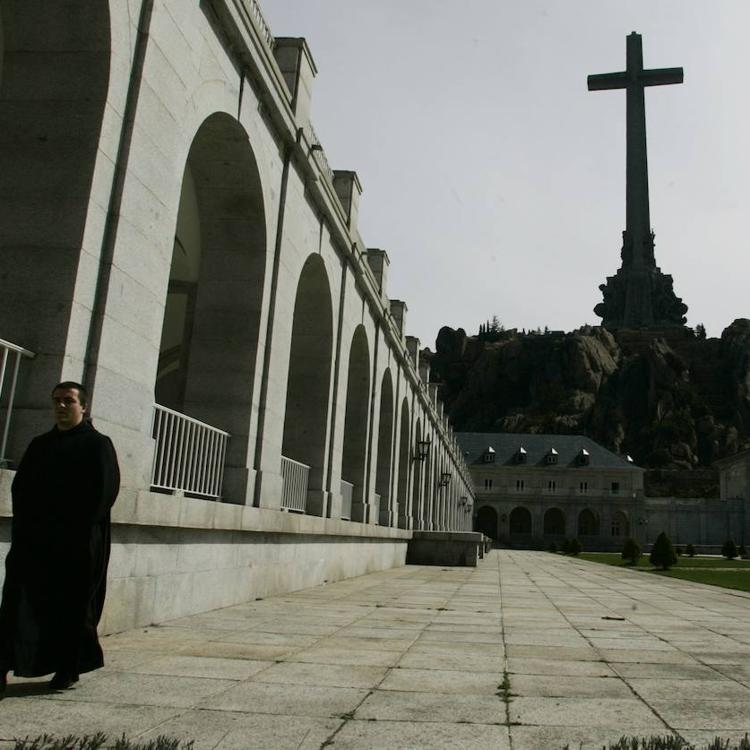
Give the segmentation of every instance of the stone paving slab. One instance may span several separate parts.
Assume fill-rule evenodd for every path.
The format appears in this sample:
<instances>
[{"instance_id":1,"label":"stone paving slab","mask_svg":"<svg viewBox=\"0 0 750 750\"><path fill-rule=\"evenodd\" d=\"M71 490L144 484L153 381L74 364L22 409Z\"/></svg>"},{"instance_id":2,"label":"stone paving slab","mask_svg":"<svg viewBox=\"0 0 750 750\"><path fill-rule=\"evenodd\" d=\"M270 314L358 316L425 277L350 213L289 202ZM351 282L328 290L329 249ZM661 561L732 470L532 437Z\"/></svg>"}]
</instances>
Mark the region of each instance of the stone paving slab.
<instances>
[{"instance_id":1,"label":"stone paving slab","mask_svg":"<svg viewBox=\"0 0 750 750\"><path fill-rule=\"evenodd\" d=\"M0 749L12 747L11 738L48 732L60 734L102 731L146 739L162 734L195 741L195 750L413 748L498 748L502 750L562 750L563 746L596 750L626 734L674 734L694 742L706 742L718 735L737 741L750 728L750 597L729 591L538 552L493 551L475 569L408 566L103 638L107 666L64 693L50 693L43 681L11 678L7 697L0 704Z\"/></svg>"}]
</instances>

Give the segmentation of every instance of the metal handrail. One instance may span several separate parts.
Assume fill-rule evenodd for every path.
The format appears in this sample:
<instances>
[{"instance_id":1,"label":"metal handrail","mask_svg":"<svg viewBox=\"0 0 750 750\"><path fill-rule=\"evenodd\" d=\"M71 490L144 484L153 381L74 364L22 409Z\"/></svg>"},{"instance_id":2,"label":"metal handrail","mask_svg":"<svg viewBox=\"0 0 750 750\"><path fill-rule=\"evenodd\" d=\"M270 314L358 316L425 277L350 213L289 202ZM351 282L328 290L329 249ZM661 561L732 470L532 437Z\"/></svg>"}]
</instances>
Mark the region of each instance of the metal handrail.
<instances>
[{"instance_id":1,"label":"metal handrail","mask_svg":"<svg viewBox=\"0 0 750 750\"><path fill-rule=\"evenodd\" d=\"M310 466L286 457L282 455L281 460L282 492L281 508L291 511L304 513L306 509L307 491L308 489Z\"/></svg>"},{"instance_id":2,"label":"metal handrail","mask_svg":"<svg viewBox=\"0 0 750 750\"><path fill-rule=\"evenodd\" d=\"M227 444L231 434L201 421L164 406L154 404L153 435L155 443L151 485L154 489L178 491L213 499L221 498Z\"/></svg>"},{"instance_id":3,"label":"metal handrail","mask_svg":"<svg viewBox=\"0 0 750 750\"><path fill-rule=\"evenodd\" d=\"M0 338L0 403L2 403L5 386L6 373L12 354L15 358L11 365L12 371L9 390L7 392L6 410L2 434L0 438L0 466L7 462L6 451L10 430L10 426L21 360L23 358L33 359L36 354L18 345Z\"/></svg>"},{"instance_id":4,"label":"metal handrail","mask_svg":"<svg viewBox=\"0 0 750 750\"><path fill-rule=\"evenodd\" d=\"M341 514L342 519L347 520L351 520L352 514L352 502L354 485L351 483L342 479L341 484L342 503Z\"/></svg>"}]
</instances>

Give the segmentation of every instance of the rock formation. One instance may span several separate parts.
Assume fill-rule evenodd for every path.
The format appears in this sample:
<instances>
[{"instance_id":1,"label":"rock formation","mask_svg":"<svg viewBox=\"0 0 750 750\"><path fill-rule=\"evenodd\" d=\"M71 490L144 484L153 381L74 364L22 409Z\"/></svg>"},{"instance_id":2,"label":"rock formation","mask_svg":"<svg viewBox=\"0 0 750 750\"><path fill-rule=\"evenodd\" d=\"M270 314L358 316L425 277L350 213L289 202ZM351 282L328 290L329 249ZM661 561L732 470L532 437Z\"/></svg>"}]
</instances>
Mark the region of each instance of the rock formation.
<instances>
[{"instance_id":1,"label":"rock formation","mask_svg":"<svg viewBox=\"0 0 750 750\"><path fill-rule=\"evenodd\" d=\"M570 333L557 332L521 334L514 330L499 332L488 341L444 326L438 334L435 354L426 349L421 355L431 360L432 380L443 384L441 395L457 430L586 434L614 451L631 455L637 464L655 470L648 476L661 495L715 492L715 474L710 468L713 461L750 445L750 320L738 319L725 329L720 339L699 337L689 328L610 332L604 328L586 326ZM692 478L676 477L689 470ZM675 489L675 482L688 487Z\"/></svg>"}]
</instances>

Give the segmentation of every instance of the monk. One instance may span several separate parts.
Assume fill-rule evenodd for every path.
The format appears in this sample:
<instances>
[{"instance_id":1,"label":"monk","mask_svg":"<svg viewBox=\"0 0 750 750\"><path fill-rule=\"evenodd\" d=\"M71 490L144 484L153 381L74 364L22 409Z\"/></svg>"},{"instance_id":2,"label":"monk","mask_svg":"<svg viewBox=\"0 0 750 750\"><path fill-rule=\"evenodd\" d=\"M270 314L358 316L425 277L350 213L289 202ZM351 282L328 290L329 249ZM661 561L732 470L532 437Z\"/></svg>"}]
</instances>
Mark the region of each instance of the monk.
<instances>
[{"instance_id":1,"label":"monk","mask_svg":"<svg viewBox=\"0 0 750 750\"><path fill-rule=\"evenodd\" d=\"M87 392L81 384L68 381L57 384L51 393L55 424L52 430L33 439L19 465L12 486L13 513L10 550L6 559L6 574L0 608L0 695L5 689L9 670L17 676L36 677L54 673L49 688L65 690L78 681L80 674L103 667L103 655L96 633L103 606L110 547L110 511L119 490L119 469L112 440L96 431L87 418Z\"/></svg>"}]
</instances>

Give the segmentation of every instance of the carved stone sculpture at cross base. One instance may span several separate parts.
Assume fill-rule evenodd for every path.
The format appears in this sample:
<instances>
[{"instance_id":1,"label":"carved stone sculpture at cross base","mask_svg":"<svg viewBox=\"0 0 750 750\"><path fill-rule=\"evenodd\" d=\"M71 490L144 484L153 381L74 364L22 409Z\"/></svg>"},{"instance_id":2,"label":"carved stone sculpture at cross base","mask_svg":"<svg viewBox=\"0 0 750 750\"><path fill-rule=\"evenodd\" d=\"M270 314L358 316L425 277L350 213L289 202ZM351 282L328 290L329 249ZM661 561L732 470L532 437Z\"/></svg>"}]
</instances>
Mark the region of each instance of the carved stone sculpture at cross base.
<instances>
[{"instance_id":1,"label":"carved stone sculpture at cross base","mask_svg":"<svg viewBox=\"0 0 750 750\"><path fill-rule=\"evenodd\" d=\"M626 239L627 232L623 232L622 266L614 276L607 277L607 282L599 287L603 294L603 301L595 306L594 313L602 318L602 326L610 330L621 328L664 327L681 326L686 323L685 314L688 308L673 290L673 279L671 275L663 274L654 261L653 241L654 235L650 234L650 243L644 248L645 254L651 258L651 264L644 264L642 268L633 268L629 258L632 254L632 243L628 243Z\"/></svg>"},{"instance_id":2,"label":"carved stone sculpture at cross base","mask_svg":"<svg viewBox=\"0 0 750 750\"><path fill-rule=\"evenodd\" d=\"M682 68L643 70L642 37L634 32L627 37L627 66L624 72L588 76L588 90L603 90L625 88L627 93L626 222L621 253L622 264L615 276L608 277L606 284L599 287L603 294L603 301L594 308L594 313L602 318L602 325L607 329L655 327L676 327L685 325L687 307L673 291L673 278L663 273L656 264L654 252L654 234L650 228L644 90L646 86L681 83L684 78Z\"/></svg>"}]
</instances>

